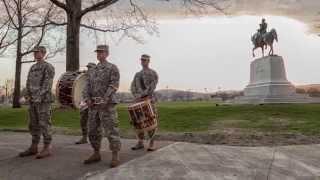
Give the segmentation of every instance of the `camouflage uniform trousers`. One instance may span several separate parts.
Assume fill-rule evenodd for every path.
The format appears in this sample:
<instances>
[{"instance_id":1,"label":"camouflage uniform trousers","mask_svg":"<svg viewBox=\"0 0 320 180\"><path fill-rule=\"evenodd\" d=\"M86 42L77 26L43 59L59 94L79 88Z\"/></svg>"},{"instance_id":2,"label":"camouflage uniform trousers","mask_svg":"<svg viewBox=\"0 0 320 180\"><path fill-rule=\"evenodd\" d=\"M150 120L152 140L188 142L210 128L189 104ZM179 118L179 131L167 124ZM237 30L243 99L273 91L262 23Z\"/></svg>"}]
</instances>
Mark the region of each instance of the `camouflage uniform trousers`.
<instances>
[{"instance_id":1,"label":"camouflage uniform trousers","mask_svg":"<svg viewBox=\"0 0 320 180\"><path fill-rule=\"evenodd\" d=\"M151 104L153 111L154 112L156 117L155 117L157 121L159 127L159 115L156 107L155 102L151 102ZM154 140L155 135L158 128L156 128L154 129L147 132L147 133L150 140ZM137 134L138 138L142 140L144 140L145 134L144 132L141 132Z\"/></svg>"},{"instance_id":2,"label":"camouflage uniform trousers","mask_svg":"<svg viewBox=\"0 0 320 180\"><path fill-rule=\"evenodd\" d=\"M88 135L88 115L89 111L87 107L86 109L80 111L80 124L82 132L82 136L85 137L89 136Z\"/></svg>"},{"instance_id":3,"label":"camouflage uniform trousers","mask_svg":"<svg viewBox=\"0 0 320 180\"><path fill-rule=\"evenodd\" d=\"M43 135L43 143L46 144L50 144L52 140L52 134L51 125L52 127L51 118L51 104L49 103L30 103L29 108L29 129L30 133L32 136L32 143L34 143L38 144L40 141L41 135Z\"/></svg>"},{"instance_id":4,"label":"camouflage uniform trousers","mask_svg":"<svg viewBox=\"0 0 320 180\"><path fill-rule=\"evenodd\" d=\"M118 124L119 124L117 111L115 105L116 104L109 104L107 105L99 105L91 107L90 106L89 113L88 125L89 131L89 140L91 144L91 145L95 151L99 151L101 146L102 134L102 128L104 131L104 135L108 138L109 144L109 149L112 151L120 151L121 147L120 136Z\"/></svg>"}]
</instances>

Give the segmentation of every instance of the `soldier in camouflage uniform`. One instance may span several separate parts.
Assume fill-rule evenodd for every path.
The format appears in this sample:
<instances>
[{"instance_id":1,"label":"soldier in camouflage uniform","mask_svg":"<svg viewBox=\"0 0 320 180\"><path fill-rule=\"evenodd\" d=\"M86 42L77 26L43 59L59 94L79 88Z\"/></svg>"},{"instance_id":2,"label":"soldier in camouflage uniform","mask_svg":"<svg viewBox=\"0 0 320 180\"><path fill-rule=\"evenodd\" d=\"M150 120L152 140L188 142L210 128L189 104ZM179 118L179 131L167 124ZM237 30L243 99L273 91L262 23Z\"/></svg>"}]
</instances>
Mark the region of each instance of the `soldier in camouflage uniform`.
<instances>
[{"instance_id":1,"label":"soldier in camouflage uniform","mask_svg":"<svg viewBox=\"0 0 320 180\"><path fill-rule=\"evenodd\" d=\"M88 112L89 112L87 104L83 101L82 101L80 105L80 124L82 132L82 138L78 141L74 143L77 144L85 144L87 143L88 129L87 125L88 119ZM86 76L94 71L94 69L96 66L96 64L92 63L88 63L87 65L88 71L86 72ZM86 91L86 88L83 90Z\"/></svg>"},{"instance_id":2,"label":"soldier in camouflage uniform","mask_svg":"<svg viewBox=\"0 0 320 180\"><path fill-rule=\"evenodd\" d=\"M32 143L29 149L19 154L20 158L21 157L29 156L37 154L36 157L37 159L44 158L51 155L50 149L50 145L52 140L51 121L51 104L53 100L51 92L53 80L55 72L54 68L50 63L43 61L46 54L46 48L43 46L39 46L34 49L34 56L36 63L32 65L29 71L27 79L26 86L27 93L26 98L29 103L29 130L32 136ZM44 147L40 153L38 153L38 143L39 145L41 134L43 137Z\"/></svg>"},{"instance_id":3,"label":"soldier in camouflage uniform","mask_svg":"<svg viewBox=\"0 0 320 180\"><path fill-rule=\"evenodd\" d=\"M112 160L110 166L113 167L119 165L119 153L121 146L118 124L118 117L116 107L118 101L116 97L116 92L119 86L119 81L120 77L119 72L117 66L107 61L107 58L109 54L109 50L108 46L104 45L99 45L96 50L97 58L99 62L93 72L89 76L86 86L87 91L84 91L84 97L89 108L88 129L89 127L89 140L95 152L86 160L83 162L86 164L97 162L101 160L100 151L101 142L102 138L102 128L109 141L109 147L112 152Z\"/></svg>"},{"instance_id":4,"label":"soldier in camouflage uniform","mask_svg":"<svg viewBox=\"0 0 320 180\"><path fill-rule=\"evenodd\" d=\"M133 80L131 84L131 91L137 102L147 98L151 99L151 104L154 112L155 112L157 120L158 120L158 115L157 110L155 106L155 97L154 92L156 88L156 86L158 82L158 77L157 73L153 70L149 68L150 56L146 54L145 54L141 56L141 61L142 69L140 72L136 73ZM134 150L143 149L144 147L144 142L143 144L144 136L144 132L137 134L138 139L138 143L133 147L130 149ZM156 130L156 129L149 131L148 134L150 139L149 146L147 150L151 151L155 150L154 145L154 137Z\"/></svg>"}]
</instances>

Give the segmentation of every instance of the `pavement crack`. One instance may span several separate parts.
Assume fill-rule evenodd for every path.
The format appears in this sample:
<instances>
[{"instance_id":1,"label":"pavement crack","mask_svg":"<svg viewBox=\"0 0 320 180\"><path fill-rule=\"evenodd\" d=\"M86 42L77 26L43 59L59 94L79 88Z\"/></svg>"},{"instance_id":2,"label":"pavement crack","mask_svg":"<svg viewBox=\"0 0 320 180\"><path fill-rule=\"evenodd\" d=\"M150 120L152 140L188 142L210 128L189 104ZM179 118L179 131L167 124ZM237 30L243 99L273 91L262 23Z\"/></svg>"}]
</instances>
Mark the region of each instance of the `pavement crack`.
<instances>
[{"instance_id":1,"label":"pavement crack","mask_svg":"<svg viewBox=\"0 0 320 180\"><path fill-rule=\"evenodd\" d=\"M267 180L270 180L271 173L273 164L275 160L275 155L277 151L277 148L275 147L274 146L273 151L272 158L269 164L268 170L267 173Z\"/></svg>"}]
</instances>

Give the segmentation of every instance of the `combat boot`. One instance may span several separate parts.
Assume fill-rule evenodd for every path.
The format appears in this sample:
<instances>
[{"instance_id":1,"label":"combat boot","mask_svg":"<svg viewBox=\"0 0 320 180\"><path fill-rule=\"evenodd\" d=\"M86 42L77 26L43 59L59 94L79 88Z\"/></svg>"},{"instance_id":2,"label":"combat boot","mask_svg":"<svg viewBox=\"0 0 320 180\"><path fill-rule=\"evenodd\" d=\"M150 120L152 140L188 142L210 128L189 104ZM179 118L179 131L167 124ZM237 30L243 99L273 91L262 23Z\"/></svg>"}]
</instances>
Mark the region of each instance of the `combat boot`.
<instances>
[{"instance_id":1,"label":"combat boot","mask_svg":"<svg viewBox=\"0 0 320 180\"><path fill-rule=\"evenodd\" d=\"M156 149L154 146L154 141L152 138L149 143L149 147L148 147L147 151L155 151Z\"/></svg>"},{"instance_id":2,"label":"combat boot","mask_svg":"<svg viewBox=\"0 0 320 180\"><path fill-rule=\"evenodd\" d=\"M30 147L26 150L23 152L19 153L19 157L23 157L35 155L38 153L38 144L36 143L32 143Z\"/></svg>"},{"instance_id":3,"label":"combat boot","mask_svg":"<svg viewBox=\"0 0 320 180\"><path fill-rule=\"evenodd\" d=\"M101 161L101 156L99 151L95 151L94 154L93 154L87 159L82 163L87 164L95 163Z\"/></svg>"},{"instance_id":4,"label":"combat boot","mask_svg":"<svg viewBox=\"0 0 320 180\"><path fill-rule=\"evenodd\" d=\"M88 143L87 139L88 138L84 136L78 141L74 143L78 145L79 144L84 144Z\"/></svg>"},{"instance_id":5,"label":"combat boot","mask_svg":"<svg viewBox=\"0 0 320 180\"><path fill-rule=\"evenodd\" d=\"M144 146L143 141L139 141L135 146L131 147L132 150L135 150L144 149Z\"/></svg>"},{"instance_id":6,"label":"combat boot","mask_svg":"<svg viewBox=\"0 0 320 180\"><path fill-rule=\"evenodd\" d=\"M50 144L45 144L41 152L36 155L36 159L40 159L45 158L52 155L51 154Z\"/></svg>"},{"instance_id":7,"label":"combat boot","mask_svg":"<svg viewBox=\"0 0 320 180\"><path fill-rule=\"evenodd\" d=\"M117 167L120 163L119 156L119 151L113 151L112 154L112 159L110 165L111 168Z\"/></svg>"}]
</instances>

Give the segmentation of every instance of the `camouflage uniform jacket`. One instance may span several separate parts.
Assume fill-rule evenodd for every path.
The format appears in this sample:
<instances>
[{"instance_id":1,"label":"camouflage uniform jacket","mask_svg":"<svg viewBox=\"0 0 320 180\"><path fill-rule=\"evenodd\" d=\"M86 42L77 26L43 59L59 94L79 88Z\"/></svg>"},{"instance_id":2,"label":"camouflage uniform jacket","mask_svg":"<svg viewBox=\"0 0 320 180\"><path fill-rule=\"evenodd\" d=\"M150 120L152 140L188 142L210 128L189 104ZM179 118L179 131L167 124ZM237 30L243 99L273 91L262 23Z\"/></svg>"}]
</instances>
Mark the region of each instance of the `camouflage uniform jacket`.
<instances>
[{"instance_id":1,"label":"camouflage uniform jacket","mask_svg":"<svg viewBox=\"0 0 320 180\"><path fill-rule=\"evenodd\" d=\"M156 72L154 70L150 69L144 69L139 72L136 73L133 80L131 84L131 91L134 97L137 98L142 98L148 96L153 100L155 100L154 92L156 88L158 81L158 76Z\"/></svg>"},{"instance_id":2,"label":"camouflage uniform jacket","mask_svg":"<svg viewBox=\"0 0 320 180\"><path fill-rule=\"evenodd\" d=\"M104 100L107 104L116 104L118 103L118 99L116 97L116 91L118 90L119 86L120 75L117 66L113 64L106 61L105 62L99 63L97 65L92 71L91 73L88 73L88 78L86 84L85 91L84 89L83 94L84 100L89 100L87 99L93 100L96 98L100 98Z\"/></svg>"},{"instance_id":3,"label":"camouflage uniform jacket","mask_svg":"<svg viewBox=\"0 0 320 180\"><path fill-rule=\"evenodd\" d=\"M32 65L29 71L26 84L27 95L30 99L30 102L44 103L48 103L53 102L53 97L51 92L53 81L53 80L55 73L55 69L50 63L43 61L40 62L36 62L38 63Z\"/></svg>"}]
</instances>

